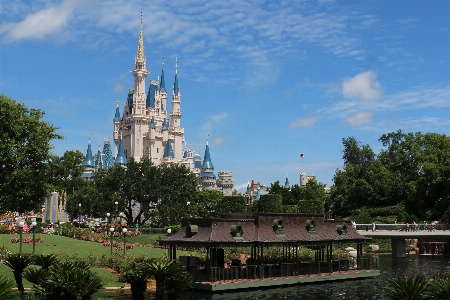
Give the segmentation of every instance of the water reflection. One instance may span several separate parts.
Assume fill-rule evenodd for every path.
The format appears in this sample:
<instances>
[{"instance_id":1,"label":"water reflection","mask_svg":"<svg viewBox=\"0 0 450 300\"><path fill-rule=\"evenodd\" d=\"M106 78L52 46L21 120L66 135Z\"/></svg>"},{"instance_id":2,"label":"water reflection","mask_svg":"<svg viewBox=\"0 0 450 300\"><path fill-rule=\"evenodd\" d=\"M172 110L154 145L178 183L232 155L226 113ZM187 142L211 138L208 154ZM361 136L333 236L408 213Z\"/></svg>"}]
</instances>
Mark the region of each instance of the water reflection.
<instances>
[{"instance_id":1,"label":"water reflection","mask_svg":"<svg viewBox=\"0 0 450 300\"><path fill-rule=\"evenodd\" d=\"M293 299L331 300L346 299L386 299L382 297L382 289L390 279L400 276L421 274L427 277L431 277L440 276L444 271L450 260L448 257L416 256L416 255L405 258L392 258L391 255L378 255L379 259L379 265L381 273L380 277L372 279L358 280L318 284L301 285L277 288L268 288L248 291L220 293L190 292L185 294L183 299L188 300L198 299L205 300L240 299L257 300Z\"/></svg>"}]
</instances>

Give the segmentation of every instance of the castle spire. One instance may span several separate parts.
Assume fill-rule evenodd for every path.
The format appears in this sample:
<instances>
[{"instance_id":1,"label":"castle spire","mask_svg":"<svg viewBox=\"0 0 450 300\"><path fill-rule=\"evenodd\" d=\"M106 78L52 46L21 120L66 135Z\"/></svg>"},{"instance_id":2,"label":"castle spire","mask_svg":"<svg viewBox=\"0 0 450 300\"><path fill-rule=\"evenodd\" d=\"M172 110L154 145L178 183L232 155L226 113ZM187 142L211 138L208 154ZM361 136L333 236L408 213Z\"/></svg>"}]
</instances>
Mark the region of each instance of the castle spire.
<instances>
[{"instance_id":1,"label":"castle spire","mask_svg":"<svg viewBox=\"0 0 450 300\"><path fill-rule=\"evenodd\" d=\"M142 13L141 11L140 29L140 34L139 38L138 47L137 56L138 60L144 60L144 49L143 32L143 28L142 26L143 22L143 18Z\"/></svg>"},{"instance_id":2,"label":"castle spire","mask_svg":"<svg viewBox=\"0 0 450 300\"><path fill-rule=\"evenodd\" d=\"M160 91L166 91L165 86L164 68L164 56L162 59L162 70L160 84Z\"/></svg>"},{"instance_id":3,"label":"castle spire","mask_svg":"<svg viewBox=\"0 0 450 300\"><path fill-rule=\"evenodd\" d=\"M119 121L121 120L119 108L119 102L117 99L116 104L116 109L115 116L113 120L114 121Z\"/></svg>"},{"instance_id":4,"label":"castle spire","mask_svg":"<svg viewBox=\"0 0 450 300\"><path fill-rule=\"evenodd\" d=\"M179 92L178 79L177 73L178 69L177 58L176 59L176 72L175 76L174 85L173 91L175 96L178 97Z\"/></svg>"},{"instance_id":5,"label":"castle spire","mask_svg":"<svg viewBox=\"0 0 450 300\"><path fill-rule=\"evenodd\" d=\"M118 154L116 158L114 163L116 164L125 165L127 164L127 160L125 155L124 146L123 144L122 135L120 135L120 141L119 145Z\"/></svg>"}]
</instances>

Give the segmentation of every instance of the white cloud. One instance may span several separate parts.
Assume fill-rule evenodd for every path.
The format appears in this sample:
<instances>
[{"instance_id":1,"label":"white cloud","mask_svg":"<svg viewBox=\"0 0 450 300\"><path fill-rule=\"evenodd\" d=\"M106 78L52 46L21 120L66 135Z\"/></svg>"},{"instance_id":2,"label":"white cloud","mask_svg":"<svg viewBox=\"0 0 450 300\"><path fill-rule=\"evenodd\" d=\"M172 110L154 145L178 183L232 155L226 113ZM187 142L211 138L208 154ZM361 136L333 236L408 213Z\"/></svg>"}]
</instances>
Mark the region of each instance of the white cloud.
<instances>
[{"instance_id":1,"label":"white cloud","mask_svg":"<svg viewBox=\"0 0 450 300\"><path fill-rule=\"evenodd\" d=\"M359 112L346 118L345 121L349 123L352 126L357 126L373 123L372 118L374 114L373 112Z\"/></svg>"},{"instance_id":2,"label":"white cloud","mask_svg":"<svg viewBox=\"0 0 450 300\"><path fill-rule=\"evenodd\" d=\"M310 127L314 125L320 118L319 116L307 116L309 117L302 118L298 118L291 121L289 125L289 128L308 127Z\"/></svg>"},{"instance_id":3,"label":"white cloud","mask_svg":"<svg viewBox=\"0 0 450 300\"><path fill-rule=\"evenodd\" d=\"M220 112L219 114L213 115L209 117L212 121L216 122L224 119L227 118L228 115L227 112Z\"/></svg>"},{"instance_id":4,"label":"white cloud","mask_svg":"<svg viewBox=\"0 0 450 300\"><path fill-rule=\"evenodd\" d=\"M77 1L65 0L59 5L42 9L27 16L21 22L9 22L0 25L0 32L5 32L8 39L15 41L15 40L28 39L39 39L44 37L61 31L68 23L72 16L73 11L77 5Z\"/></svg>"},{"instance_id":5,"label":"white cloud","mask_svg":"<svg viewBox=\"0 0 450 300\"><path fill-rule=\"evenodd\" d=\"M227 141L227 139L223 137L217 137L219 138L215 138L211 141L211 145L213 146L217 146L221 144L222 144Z\"/></svg>"},{"instance_id":6,"label":"white cloud","mask_svg":"<svg viewBox=\"0 0 450 300\"><path fill-rule=\"evenodd\" d=\"M215 115L207 116L206 117L206 118L208 121L202 125L202 128L203 132L211 132L214 127L223 120L227 118L228 116L227 112L221 112Z\"/></svg>"},{"instance_id":7,"label":"white cloud","mask_svg":"<svg viewBox=\"0 0 450 300\"><path fill-rule=\"evenodd\" d=\"M349 98L361 100L365 103L378 100L382 98L383 92L380 83L376 79L376 73L372 71L366 71L355 76L351 78L347 78L343 80L342 92L345 98Z\"/></svg>"}]
</instances>

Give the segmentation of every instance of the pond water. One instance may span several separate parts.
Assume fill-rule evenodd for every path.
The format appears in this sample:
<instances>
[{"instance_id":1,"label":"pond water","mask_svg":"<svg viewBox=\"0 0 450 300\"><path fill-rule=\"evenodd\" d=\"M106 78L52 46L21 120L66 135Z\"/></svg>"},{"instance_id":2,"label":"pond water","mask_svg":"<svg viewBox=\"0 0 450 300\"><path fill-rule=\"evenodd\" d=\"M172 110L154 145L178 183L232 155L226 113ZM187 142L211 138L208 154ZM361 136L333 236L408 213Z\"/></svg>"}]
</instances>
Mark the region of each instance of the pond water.
<instances>
[{"instance_id":1,"label":"pond water","mask_svg":"<svg viewBox=\"0 0 450 300\"><path fill-rule=\"evenodd\" d=\"M441 276L450 262L450 257L426 256L411 255L405 258L394 258L389 254L383 255L372 255L378 257L379 265L381 276L370 279L362 279L328 283L319 283L282 287L247 290L236 292L210 293L199 291L185 291L180 300L224 300L229 299L266 300L286 299L323 300L341 300L345 299L352 300L359 299L363 300L374 299L387 299L382 296L382 290L389 280L400 276L421 274L428 278ZM131 299L131 296L120 295L116 292L107 292L94 295L103 299ZM148 299L154 299L154 295L148 295Z\"/></svg>"},{"instance_id":2,"label":"pond water","mask_svg":"<svg viewBox=\"0 0 450 300\"><path fill-rule=\"evenodd\" d=\"M390 254L378 255L381 276L371 279L356 280L328 283L302 285L274 288L236 292L216 293L208 293L196 291L192 291L186 292L183 296L183 300L209 300L242 299L255 300L268 299L266 300L285 299L331 300L344 299L387 299L382 297L382 290L388 280L401 276L421 274L428 278L442 275L447 265L449 265L450 258L446 257L420 256L415 255L404 258L392 258Z\"/></svg>"}]
</instances>

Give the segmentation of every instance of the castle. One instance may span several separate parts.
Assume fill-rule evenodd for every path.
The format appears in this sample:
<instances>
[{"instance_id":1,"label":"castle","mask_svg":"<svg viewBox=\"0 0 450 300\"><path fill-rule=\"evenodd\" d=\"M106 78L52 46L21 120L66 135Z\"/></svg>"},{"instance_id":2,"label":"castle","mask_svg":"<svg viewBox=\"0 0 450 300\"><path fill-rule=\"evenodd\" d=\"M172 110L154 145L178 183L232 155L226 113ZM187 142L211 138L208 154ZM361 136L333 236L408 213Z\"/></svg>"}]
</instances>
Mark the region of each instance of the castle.
<instances>
[{"instance_id":1,"label":"castle","mask_svg":"<svg viewBox=\"0 0 450 300\"><path fill-rule=\"evenodd\" d=\"M144 37L141 19L138 47L133 70L131 72L134 78L134 90L129 90L123 111L121 116L118 101L116 107L115 116L113 120L113 138L117 150L113 156L109 139L104 141L103 151L99 148L94 161L90 141L89 142L85 160L83 164L83 172L82 177L87 179L91 178L97 169L108 168L116 164L125 165L130 157L139 162L143 158L149 158L155 166L163 164L183 164L197 176L200 189L217 189L224 195L231 195L234 184L231 172L219 172L217 179L214 173L214 168L210 156L208 138L206 142L206 147L203 160L199 154L185 147L184 130L181 126L181 91L178 81L178 62L176 61L174 84L168 93L165 86L164 59L162 63L161 77L156 80L150 80L148 90L146 90L146 78L149 73L146 67L146 58L144 52ZM167 111L170 105L171 112ZM170 102L167 101L170 94Z\"/></svg>"}]
</instances>

